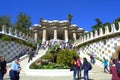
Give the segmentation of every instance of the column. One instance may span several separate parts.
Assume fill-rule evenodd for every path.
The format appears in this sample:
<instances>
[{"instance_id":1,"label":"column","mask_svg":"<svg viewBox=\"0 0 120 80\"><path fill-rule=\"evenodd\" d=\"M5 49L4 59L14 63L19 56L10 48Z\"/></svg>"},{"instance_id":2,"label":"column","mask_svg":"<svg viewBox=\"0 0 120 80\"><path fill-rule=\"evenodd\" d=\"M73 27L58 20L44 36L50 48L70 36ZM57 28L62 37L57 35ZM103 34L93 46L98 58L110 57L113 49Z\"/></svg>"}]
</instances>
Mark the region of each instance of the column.
<instances>
[{"instance_id":1,"label":"column","mask_svg":"<svg viewBox=\"0 0 120 80\"><path fill-rule=\"evenodd\" d=\"M12 35L12 28L10 26L9 31L9 35Z\"/></svg>"},{"instance_id":2,"label":"column","mask_svg":"<svg viewBox=\"0 0 120 80\"><path fill-rule=\"evenodd\" d=\"M65 41L68 42L68 31L66 27L64 31Z\"/></svg>"},{"instance_id":3,"label":"column","mask_svg":"<svg viewBox=\"0 0 120 80\"><path fill-rule=\"evenodd\" d=\"M18 31L15 29L14 33L17 38L18 36Z\"/></svg>"},{"instance_id":4,"label":"column","mask_svg":"<svg viewBox=\"0 0 120 80\"><path fill-rule=\"evenodd\" d=\"M57 27L54 27L54 39L57 39Z\"/></svg>"},{"instance_id":5,"label":"column","mask_svg":"<svg viewBox=\"0 0 120 80\"><path fill-rule=\"evenodd\" d=\"M73 37L76 42L76 34L77 33L73 32Z\"/></svg>"},{"instance_id":6,"label":"column","mask_svg":"<svg viewBox=\"0 0 120 80\"><path fill-rule=\"evenodd\" d=\"M99 30L100 34L101 37L103 34L103 29L101 27Z\"/></svg>"},{"instance_id":7,"label":"column","mask_svg":"<svg viewBox=\"0 0 120 80\"><path fill-rule=\"evenodd\" d=\"M43 31L42 43L46 41L46 26L45 28L44 26Z\"/></svg>"},{"instance_id":8,"label":"column","mask_svg":"<svg viewBox=\"0 0 120 80\"><path fill-rule=\"evenodd\" d=\"M2 32L5 33L6 33L6 25L3 25L2 28Z\"/></svg>"},{"instance_id":9,"label":"column","mask_svg":"<svg viewBox=\"0 0 120 80\"><path fill-rule=\"evenodd\" d=\"M109 30L108 26L105 26L105 35L108 34L109 34Z\"/></svg>"},{"instance_id":10,"label":"column","mask_svg":"<svg viewBox=\"0 0 120 80\"><path fill-rule=\"evenodd\" d=\"M37 30L36 30L34 34L34 39L36 43L37 41L38 35Z\"/></svg>"},{"instance_id":11,"label":"column","mask_svg":"<svg viewBox=\"0 0 120 80\"><path fill-rule=\"evenodd\" d=\"M120 31L120 22L118 22L119 27L118 31Z\"/></svg>"}]
</instances>

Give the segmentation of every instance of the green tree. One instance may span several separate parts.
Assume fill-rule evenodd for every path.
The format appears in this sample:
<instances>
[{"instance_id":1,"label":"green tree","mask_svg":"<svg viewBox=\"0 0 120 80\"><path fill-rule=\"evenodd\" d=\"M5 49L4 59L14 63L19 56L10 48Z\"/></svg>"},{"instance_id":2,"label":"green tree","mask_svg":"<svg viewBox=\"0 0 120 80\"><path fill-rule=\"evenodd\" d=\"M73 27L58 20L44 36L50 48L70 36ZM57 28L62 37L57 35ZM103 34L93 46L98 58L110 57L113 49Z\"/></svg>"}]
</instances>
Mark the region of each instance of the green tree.
<instances>
[{"instance_id":1,"label":"green tree","mask_svg":"<svg viewBox=\"0 0 120 80\"><path fill-rule=\"evenodd\" d=\"M6 16L0 16L0 30L2 30L2 26L5 25L7 26L7 29L12 26L11 19L10 21L10 16L8 15L4 15Z\"/></svg>"},{"instance_id":2,"label":"green tree","mask_svg":"<svg viewBox=\"0 0 120 80\"><path fill-rule=\"evenodd\" d=\"M72 17L73 17L72 14L68 14L67 19L68 17L68 21L70 22L71 25Z\"/></svg>"},{"instance_id":3,"label":"green tree","mask_svg":"<svg viewBox=\"0 0 120 80\"><path fill-rule=\"evenodd\" d=\"M28 15L24 13L20 12L17 17L16 23L15 24L15 28L20 29L18 30L24 31L24 28L26 30L27 29L28 30L31 26L31 17Z\"/></svg>"},{"instance_id":4,"label":"green tree","mask_svg":"<svg viewBox=\"0 0 120 80\"><path fill-rule=\"evenodd\" d=\"M116 18L113 23L115 24L115 27L118 31L119 27L118 22L120 22L120 17L118 18Z\"/></svg>"},{"instance_id":5,"label":"green tree","mask_svg":"<svg viewBox=\"0 0 120 80\"><path fill-rule=\"evenodd\" d=\"M42 26L42 22L43 18L40 18L40 23Z\"/></svg>"},{"instance_id":6,"label":"green tree","mask_svg":"<svg viewBox=\"0 0 120 80\"><path fill-rule=\"evenodd\" d=\"M96 23L92 28L93 30L98 29L102 27L102 21L98 18L95 19Z\"/></svg>"}]
</instances>

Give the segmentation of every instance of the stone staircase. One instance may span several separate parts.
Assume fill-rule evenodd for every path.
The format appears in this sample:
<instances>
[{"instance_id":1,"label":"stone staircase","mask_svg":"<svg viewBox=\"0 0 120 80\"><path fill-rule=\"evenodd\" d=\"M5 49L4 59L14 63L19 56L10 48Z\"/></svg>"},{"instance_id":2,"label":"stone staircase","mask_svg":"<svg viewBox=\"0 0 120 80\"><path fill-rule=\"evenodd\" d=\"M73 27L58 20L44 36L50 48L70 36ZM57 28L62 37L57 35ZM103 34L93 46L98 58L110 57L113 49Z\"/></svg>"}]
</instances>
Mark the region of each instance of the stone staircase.
<instances>
[{"instance_id":1,"label":"stone staircase","mask_svg":"<svg viewBox=\"0 0 120 80\"><path fill-rule=\"evenodd\" d=\"M24 55L21 59L20 57L20 62L21 68L22 68L20 73L23 74L25 74L25 71L28 64L32 64L30 63L33 62L37 60L39 57L40 59L39 55L43 54L43 56L46 52L46 50L40 50L39 49L38 54L34 55L36 56L32 58L34 59L28 63L28 58L29 60L28 55ZM7 64L8 65L7 69L8 71L6 72L9 72L11 65L12 61L11 63Z\"/></svg>"}]
</instances>

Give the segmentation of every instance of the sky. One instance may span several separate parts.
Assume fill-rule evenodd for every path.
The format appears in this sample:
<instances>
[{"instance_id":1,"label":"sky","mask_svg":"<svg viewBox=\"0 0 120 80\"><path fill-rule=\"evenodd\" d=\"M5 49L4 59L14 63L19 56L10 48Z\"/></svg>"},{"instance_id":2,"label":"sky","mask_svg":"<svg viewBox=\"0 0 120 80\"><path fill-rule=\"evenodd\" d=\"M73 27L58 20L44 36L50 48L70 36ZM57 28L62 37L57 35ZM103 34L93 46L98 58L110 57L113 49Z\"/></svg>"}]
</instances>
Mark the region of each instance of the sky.
<instances>
[{"instance_id":1,"label":"sky","mask_svg":"<svg viewBox=\"0 0 120 80\"><path fill-rule=\"evenodd\" d=\"M12 22L15 23L16 17L19 13L20 12L22 12L29 15L31 17L32 25L37 24L39 24L39 19L42 18L46 20L67 20L67 16L68 14L72 14L73 18L72 19L72 24L77 24L78 26L78 27L82 28L87 31L91 31L91 27L96 24L95 19L95 18L99 18L103 23L108 22L112 23L116 18L120 17L120 0L0 0L0 16L5 15L10 15L11 17Z\"/></svg>"}]
</instances>

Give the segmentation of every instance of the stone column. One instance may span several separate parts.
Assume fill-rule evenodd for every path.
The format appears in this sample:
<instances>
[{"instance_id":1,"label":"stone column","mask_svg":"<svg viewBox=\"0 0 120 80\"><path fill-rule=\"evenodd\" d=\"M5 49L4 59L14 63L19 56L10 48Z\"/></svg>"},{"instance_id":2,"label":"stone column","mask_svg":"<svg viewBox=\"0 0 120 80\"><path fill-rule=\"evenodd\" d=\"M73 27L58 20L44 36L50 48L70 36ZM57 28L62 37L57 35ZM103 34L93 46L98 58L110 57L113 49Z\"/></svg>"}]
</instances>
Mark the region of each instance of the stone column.
<instances>
[{"instance_id":1,"label":"stone column","mask_svg":"<svg viewBox=\"0 0 120 80\"><path fill-rule=\"evenodd\" d=\"M9 35L12 35L12 28L10 26L9 31Z\"/></svg>"},{"instance_id":2,"label":"stone column","mask_svg":"<svg viewBox=\"0 0 120 80\"><path fill-rule=\"evenodd\" d=\"M43 27L43 32L42 43L46 41L46 27Z\"/></svg>"},{"instance_id":3,"label":"stone column","mask_svg":"<svg viewBox=\"0 0 120 80\"><path fill-rule=\"evenodd\" d=\"M96 29L95 31L95 37L99 36L98 35L98 31Z\"/></svg>"},{"instance_id":4,"label":"stone column","mask_svg":"<svg viewBox=\"0 0 120 80\"><path fill-rule=\"evenodd\" d=\"M54 39L57 39L57 27L53 27L54 29Z\"/></svg>"},{"instance_id":5,"label":"stone column","mask_svg":"<svg viewBox=\"0 0 120 80\"><path fill-rule=\"evenodd\" d=\"M22 36L23 40L25 37L25 33L23 33Z\"/></svg>"},{"instance_id":6,"label":"stone column","mask_svg":"<svg viewBox=\"0 0 120 80\"><path fill-rule=\"evenodd\" d=\"M64 28L64 30L65 42L68 42L68 29L66 28Z\"/></svg>"},{"instance_id":7,"label":"stone column","mask_svg":"<svg viewBox=\"0 0 120 80\"><path fill-rule=\"evenodd\" d=\"M14 33L17 38L18 36L18 31L16 30L15 29Z\"/></svg>"},{"instance_id":8,"label":"stone column","mask_svg":"<svg viewBox=\"0 0 120 80\"><path fill-rule=\"evenodd\" d=\"M3 25L2 28L2 32L5 33L6 33L6 25Z\"/></svg>"},{"instance_id":9,"label":"stone column","mask_svg":"<svg viewBox=\"0 0 120 80\"><path fill-rule=\"evenodd\" d=\"M120 32L120 22L118 22L119 28L118 32L119 30Z\"/></svg>"},{"instance_id":10,"label":"stone column","mask_svg":"<svg viewBox=\"0 0 120 80\"><path fill-rule=\"evenodd\" d=\"M99 30L100 34L101 37L103 34L103 29L101 27Z\"/></svg>"},{"instance_id":11,"label":"stone column","mask_svg":"<svg viewBox=\"0 0 120 80\"><path fill-rule=\"evenodd\" d=\"M35 42L37 42L38 35L37 30L35 30L34 37Z\"/></svg>"},{"instance_id":12,"label":"stone column","mask_svg":"<svg viewBox=\"0 0 120 80\"><path fill-rule=\"evenodd\" d=\"M90 39L93 39L93 32L90 32Z\"/></svg>"},{"instance_id":13,"label":"stone column","mask_svg":"<svg viewBox=\"0 0 120 80\"><path fill-rule=\"evenodd\" d=\"M22 32L20 30L19 35L20 39L22 36Z\"/></svg>"},{"instance_id":14,"label":"stone column","mask_svg":"<svg viewBox=\"0 0 120 80\"><path fill-rule=\"evenodd\" d=\"M108 34L109 34L109 30L108 26L105 26L105 35Z\"/></svg>"},{"instance_id":15,"label":"stone column","mask_svg":"<svg viewBox=\"0 0 120 80\"><path fill-rule=\"evenodd\" d=\"M115 25L114 23L110 25L112 26L111 29L111 33L115 33L116 32Z\"/></svg>"},{"instance_id":16,"label":"stone column","mask_svg":"<svg viewBox=\"0 0 120 80\"><path fill-rule=\"evenodd\" d=\"M87 33L87 40L89 40L89 33Z\"/></svg>"},{"instance_id":17,"label":"stone column","mask_svg":"<svg viewBox=\"0 0 120 80\"><path fill-rule=\"evenodd\" d=\"M74 29L73 33L73 37L76 42L76 33Z\"/></svg>"}]
</instances>

